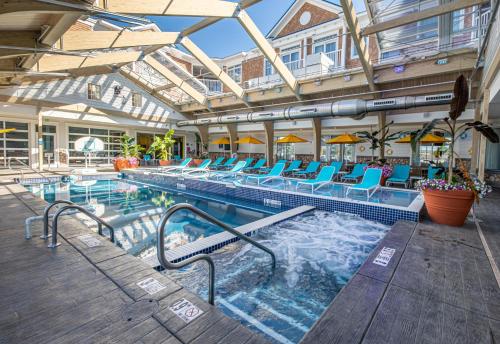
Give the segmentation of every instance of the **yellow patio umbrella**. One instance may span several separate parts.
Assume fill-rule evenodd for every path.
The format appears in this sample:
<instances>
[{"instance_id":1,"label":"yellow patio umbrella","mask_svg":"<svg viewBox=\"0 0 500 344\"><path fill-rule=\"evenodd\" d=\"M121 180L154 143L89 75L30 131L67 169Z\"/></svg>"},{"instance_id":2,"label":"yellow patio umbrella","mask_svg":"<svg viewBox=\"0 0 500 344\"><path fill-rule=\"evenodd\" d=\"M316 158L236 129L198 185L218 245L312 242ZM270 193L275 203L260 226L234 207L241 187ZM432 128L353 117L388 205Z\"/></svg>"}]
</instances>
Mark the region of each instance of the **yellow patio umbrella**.
<instances>
[{"instance_id":1,"label":"yellow patio umbrella","mask_svg":"<svg viewBox=\"0 0 500 344\"><path fill-rule=\"evenodd\" d=\"M16 129L15 128L10 128L6 129L0 129L0 134L14 132L12 131L16 131Z\"/></svg>"},{"instance_id":2,"label":"yellow patio umbrella","mask_svg":"<svg viewBox=\"0 0 500 344\"><path fill-rule=\"evenodd\" d=\"M364 142L363 140L355 135L347 133L345 133L337 136L326 141L327 144L340 144L341 146L341 150L340 154L342 163L344 160L344 150L345 144L355 144L359 143Z\"/></svg>"},{"instance_id":3,"label":"yellow patio umbrella","mask_svg":"<svg viewBox=\"0 0 500 344\"><path fill-rule=\"evenodd\" d=\"M239 139L234 143L243 144L263 144L265 143L261 141L256 138L251 136L246 136L248 137L244 137Z\"/></svg>"},{"instance_id":4,"label":"yellow patio umbrella","mask_svg":"<svg viewBox=\"0 0 500 344\"><path fill-rule=\"evenodd\" d=\"M432 134L433 133L429 133L425 135L419 140L419 143L424 144L437 144L449 142L446 138ZM399 140L395 141L397 143L411 143L411 135L409 135L404 137Z\"/></svg>"},{"instance_id":5,"label":"yellow patio umbrella","mask_svg":"<svg viewBox=\"0 0 500 344\"><path fill-rule=\"evenodd\" d=\"M310 142L305 139L304 139L292 134L290 134L277 140L276 143L301 143Z\"/></svg>"},{"instance_id":6,"label":"yellow patio umbrella","mask_svg":"<svg viewBox=\"0 0 500 344\"><path fill-rule=\"evenodd\" d=\"M218 145L222 144L226 145L231 143L230 142L229 138L225 137L224 137L217 139L211 142L212 144L216 144Z\"/></svg>"},{"instance_id":7,"label":"yellow patio umbrella","mask_svg":"<svg viewBox=\"0 0 500 344\"><path fill-rule=\"evenodd\" d=\"M354 144L358 143L363 142L363 140L356 136L352 134L345 133L345 134L340 135L333 138L325 142L328 144Z\"/></svg>"}]
</instances>

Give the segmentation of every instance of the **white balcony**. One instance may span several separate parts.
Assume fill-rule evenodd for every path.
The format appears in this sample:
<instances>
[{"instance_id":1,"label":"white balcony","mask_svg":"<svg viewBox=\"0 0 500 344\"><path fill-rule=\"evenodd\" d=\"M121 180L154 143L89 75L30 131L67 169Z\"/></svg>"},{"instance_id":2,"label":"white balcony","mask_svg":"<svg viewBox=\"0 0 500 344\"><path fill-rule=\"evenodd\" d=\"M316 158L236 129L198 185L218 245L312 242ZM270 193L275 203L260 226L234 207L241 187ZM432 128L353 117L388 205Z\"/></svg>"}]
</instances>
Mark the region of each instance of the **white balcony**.
<instances>
[{"instance_id":1,"label":"white balcony","mask_svg":"<svg viewBox=\"0 0 500 344\"><path fill-rule=\"evenodd\" d=\"M339 50L330 52L309 55L304 59L284 63L297 79L306 79L312 77L329 74L331 74L344 69L343 62L343 54L342 50ZM279 74L273 72L273 74L252 79L246 81L244 86L246 89L257 88L271 88L283 82Z\"/></svg>"}]
</instances>

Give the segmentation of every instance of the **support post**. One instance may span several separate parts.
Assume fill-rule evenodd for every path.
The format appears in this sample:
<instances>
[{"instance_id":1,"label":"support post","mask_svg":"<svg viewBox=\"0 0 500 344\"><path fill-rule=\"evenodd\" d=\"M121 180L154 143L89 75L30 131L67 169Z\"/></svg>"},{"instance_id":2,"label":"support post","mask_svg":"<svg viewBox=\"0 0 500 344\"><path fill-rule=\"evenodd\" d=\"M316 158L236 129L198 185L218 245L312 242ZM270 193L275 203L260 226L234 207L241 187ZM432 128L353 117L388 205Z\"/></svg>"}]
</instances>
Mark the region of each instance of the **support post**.
<instances>
[{"instance_id":1,"label":"support post","mask_svg":"<svg viewBox=\"0 0 500 344\"><path fill-rule=\"evenodd\" d=\"M313 118L312 120L313 132L313 140L314 160L316 161L320 161L321 151L321 118Z\"/></svg>"},{"instance_id":2,"label":"support post","mask_svg":"<svg viewBox=\"0 0 500 344\"><path fill-rule=\"evenodd\" d=\"M40 106L37 107L38 127L37 135L38 155L38 167L40 172L43 172L43 158L44 154L43 149L43 114Z\"/></svg>"},{"instance_id":3,"label":"support post","mask_svg":"<svg viewBox=\"0 0 500 344\"><path fill-rule=\"evenodd\" d=\"M484 182L485 176L486 149L487 139L481 135L480 140L479 154L478 171L478 178ZM485 88L483 92L482 113L482 122L487 124L489 119L489 104L490 92L488 88Z\"/></svg>"},{"instance_id":4,"label":"support post","mask_svg":"<svg viewBox=\"0 0 500 344\"><path fill-rule=\"evenodd\" d=\"M386 113L384 112L380 112L378 115L378 125L379 135L379 139L381 139L383 135L382 129L386 124ZM379 148L379 159L384 159L385 157L385 147L382 143Z\"/></svg>"},{"instance_id":5,"label":"support post","mask_svg":"<svg viewBox=\"0 0 500 344\"><path fill-rule=\"evenodd\" d=\"M274 144L274 122L265 122L263 123L266 136L266 153L267 165L271 167L274 163L274 148L273 150Z\"/></svg>"},{"instance_id":6,"label":"support post","mask_svg":"<svg viewBox=\"0 0 500 344\"><path fill-rule=\"evenodd\" d=\"M237 125L235 124L229 124L227 126L226 125L230 140L230 148L231 154L237 153L237 143L234 142L237 141Z\"/></svg>"},{"instance_id":7,"label":"support post","mask_svg":"<svg viewBox=\"0 0 500 344\"><path fill-rule=\"evenodd\" d=\"M472 130L472 137L471 158L471 162L470 173L477 176L478 170L479 147L481 138L481 134L475 130ZM474 120L475 121L480 121L481 119L481 102L477 102L475 107Z\"/></svg>"},{"instance_id":8,"label":"support post","mask_svg":"<svg viewBox=\"0 0 500 344\"><path fill-rule=\"evenodd\" d=\"M209 135L208 130L208 126L198 126L197 128L199 132L201 141L201 151L202 153L207 152L208 154ZM207 147L207 149L204 148Z\"/></svg>"}]
</instances>

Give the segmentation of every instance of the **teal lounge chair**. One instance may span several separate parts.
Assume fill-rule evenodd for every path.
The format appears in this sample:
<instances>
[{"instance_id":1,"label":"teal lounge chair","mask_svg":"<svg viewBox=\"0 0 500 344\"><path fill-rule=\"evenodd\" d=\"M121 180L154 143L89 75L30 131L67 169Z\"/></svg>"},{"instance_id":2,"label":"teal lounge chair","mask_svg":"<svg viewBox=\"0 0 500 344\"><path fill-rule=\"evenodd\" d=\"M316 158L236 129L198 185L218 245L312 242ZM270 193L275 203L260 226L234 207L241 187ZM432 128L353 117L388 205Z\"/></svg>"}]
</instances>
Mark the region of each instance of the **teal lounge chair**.
<instances>
[{"instance_id":1,"label":"teal lounge chair","mask_svg":"<svg viewBox=\"0 0 500 344\"><path fill-rule=\"evenodd\" d=\"M249 163L248 166L244 168L244 171L256 170L262 168L266 163L266 159L259 159L253 166L249 166Z\"/></svg>"},{"instance_id":2,"label":"teal lounge chair","mask_svg":"<svg viewBox=\"0 0 500 344\"><path fill-rule=\"evenodd\" d=\"M224 161L225 157L219 157L208 167L211 169L215 169L221 166L222 165L222 161Z\"/></svg>"},{"instance_id":3,"label":"teal lounge chair","mask_svg":"<svg viewBox=\"0 0 500 344\"><path fill-rule=\"evenodd\" d=\"M313 192L321 187L330 183L336 172L335 171L335 167L333 166L324 166L320 171L318 175L315 179L310 179L302 181L299 181L296 185L296 192L300 185L306 185L311 186L311 192Z\"/></svg>"},{"instance_id":4,"label":"teal lounge chair","mask_svg":"<svg viewBox=\"0 0 500 344\"><path fill-rule=\"evenodd\" d=\"M304 170L293 172L293 175L297 177L308 176L312 174L316 173L322 163L315 161L311 161Z\"/></svg>"},{"instance_id":5,"label":"teal lounge chair","mask_svg":"<svg viewBox=\"0 0 500 344\"><path fill-rule=\"evenodd\" d=\"M219 167L221 169L229 169L233 166L237 159L238 158L229 158L226 162Z\"/></svg>"},{"instance_id":6,"label":"teal lounge chair","mask_svg":"<svg viewBox=\"0 0 500 344\"><path fill-rule=\"evenodd\" d=\"M189 167L187 166L191 163L192 159L191 158L187 158L183 160L179 165L162 167L160 168L160 172L180 172L184 169Z\"/></svg>"},{"instance_id":7,"label":"teal lounge chair","mask_svg":"<svg viewBox=\"0 0 500 344\"><path fill-rule=\"evenodd\" d=\"M359 178L363 177L364 173L365 173L364 168L368 165L365 163L357 163L359 164L355 164L353 169L351 173L343 176L341 178L342 181L349 180L353 180L356 182L357 182Z\"/></svg>"},{"instance_id":8,"label":"teal lounge chair","mask_svg":"<svg viewBox=\"0 0 500 344\"><path fill-rule=\"evenodd\" d=\"M408 165L395 165L392 174L386 181L386 185L388 186L394 184L404 184L405 188L408 188L410 181L410 171L411 167Z\"/></svg>"},{"instance_id":9,"label":"teal lounge chair","mask_svg":"<svg viewBox=\"0 0 500 344\"><path fill-rule=\"evenodd\" d=\"M254 179L257 181L257 185L260 185L267 182L272 180L279 179L283 180L284 178L281 176L285 168L285 163L276 163L270 172L264 175L247 175L246 180L247 183L249 179Z\"/></svg>"},{"instance_id":10,"label":"teal lounge chair","mask_svg":"<svg viewBox=\"0 0 500 344\"><path fill-rule=\"evenodd\" d=\"M364 175L361 183L351 186L347 189L346 196L347 197L349 193L353 190L357 190L366 191L368 200L380 187L380 183L382 176L382 170L377 168L368 168Z\"/></svg>"},{"instance_id":11,"label":"teal lounge chair","mask_svg":"<svg viewBox=\"0 0 500 344\"><path fill-rule=\"evenodd\" d=\"M247 165L246 161L240 161L234 165L232 169L228 171L224 171L212 172L209 175L209 177L214 179L219 180L230 177L234 177L235 178L240 174L244 171L243 170Z\"/></svg>"},{"instance_id":12,"label":"teal lounge chair","mask_svg":"<svg viewBox=\"0 0 500 344\"><path fill-rule=\"evenodd\" d=\"M293 160L288 167L282 172L285 174L291 173L296 171L299 170L302 163L302 160Z\"/></svg>"},{"instance_id":13,"label":"teal lounge chair","mask_svg":"<svg viewBox=\"0 0 500 344\"><path fill-rule=\"evenodd\" d=\"M339 172L341 171L343 166L343 162L341 161L332 161L330 165L331 166L335 167L335 174L333 178L334 179L335 179L339 176Z\"/></svg>"},{"instance_id":14,"label":"teal lounge chair","mask_svg":"<svg viewBox=\"0 0 500 344\"><path fill-rule=\"evenodd\" d=\"M198 173L208 171L210 165L212 161L210 160L212 159L205 159L199 166L192 168L186 168L181 171L181 174L184 175L189 175Z\"/></svg>"},{"instance_id":15,"label":"teal lounge chair","mask_svg":"<svg viewBox=\"0 0 500 344\"><path fill-rule=\"evenodd\" d=\"M246 163L245 166L250 166L252 163L254 159L252 158L248 158L243 161Z\"/></svg>"},{"instance_id":16,"label":"teal lounge chair","mask_svg":"<svg viewBox=\"0 0 500 344\"><path fill-rule=\"evenodd\" d=\"M264 173L268 172L273 168L269 167L261 167L259 170L260 173ZM286 164L287 162L287 160L280 160L275 164Z\"/></svg>"}]
</instances>

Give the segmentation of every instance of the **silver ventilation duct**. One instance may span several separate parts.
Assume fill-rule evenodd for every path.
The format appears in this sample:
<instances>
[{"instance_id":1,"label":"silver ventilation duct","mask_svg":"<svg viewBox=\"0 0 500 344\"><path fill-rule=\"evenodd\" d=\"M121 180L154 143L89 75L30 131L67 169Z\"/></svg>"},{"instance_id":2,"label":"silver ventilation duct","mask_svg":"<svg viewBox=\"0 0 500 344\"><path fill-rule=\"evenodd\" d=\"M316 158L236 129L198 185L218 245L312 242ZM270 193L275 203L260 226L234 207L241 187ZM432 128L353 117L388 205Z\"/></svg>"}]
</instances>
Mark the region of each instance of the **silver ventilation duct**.
<instances>
[{"instance_id":1,"label":"silver ventilation duct","mask_svg":"<svg viewBox=\"0 0 500 344\"><path fill-rule=\"evenodd\" d=\"M360 119L370 112L394 110L402 110L417 107L449 104L453 96L452 93L421 96L410 96L370 100L357 99L300 106L294 106L278 109L254 112L249 112L192 120L180 121L176 124L178 127L198 125L216 125L238 123L251 123L269 121L276 121L306 119L318 117L328 117L345 116Z\"/></svg>"}]
</instances>

